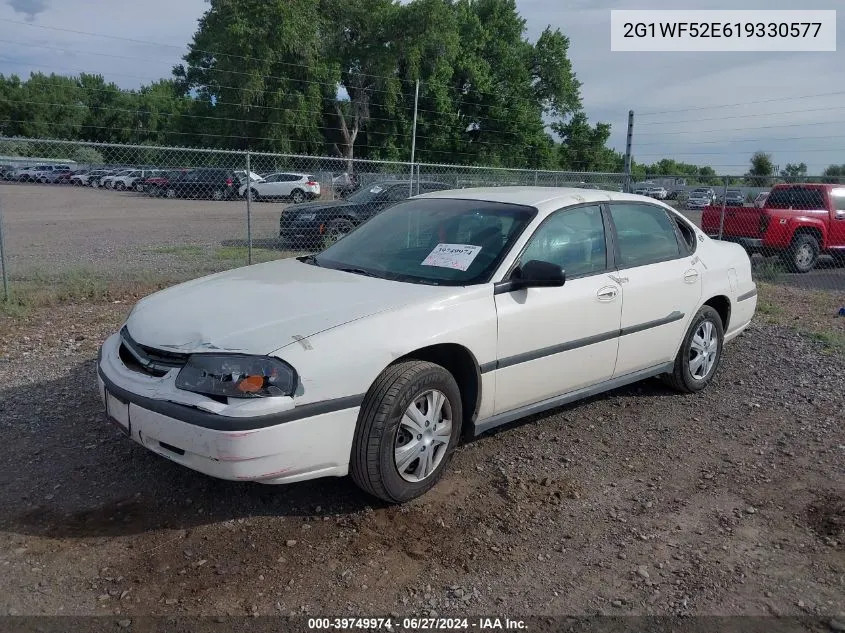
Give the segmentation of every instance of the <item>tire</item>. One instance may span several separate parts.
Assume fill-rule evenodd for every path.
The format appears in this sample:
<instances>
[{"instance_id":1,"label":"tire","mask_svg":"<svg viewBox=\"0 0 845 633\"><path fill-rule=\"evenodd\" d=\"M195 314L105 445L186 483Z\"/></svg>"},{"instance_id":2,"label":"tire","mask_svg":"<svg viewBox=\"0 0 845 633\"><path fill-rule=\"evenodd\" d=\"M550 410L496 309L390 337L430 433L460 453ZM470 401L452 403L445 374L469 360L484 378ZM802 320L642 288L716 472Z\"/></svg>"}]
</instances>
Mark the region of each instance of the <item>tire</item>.
<instances>
[{"instance_id":1,"label":"tire","mask_svg":"<svg viewBox=\"0 0 845 633\"><path fill-rule=\"evenodd\" d=\"M95 189L100 187L100 182L95 180L90 183L90 186Z\"/></svg>"},{"instance_id":2,"label":"tire","mask_svg":"<svg viewBox=\"0 0 845 633\"><path fill-rule=\"evenodd\" d=\"M786 252L782 254L781 258L785 266L790 272L801 273L806 273L813 269L817 261L820 251L820 247L818 241L813 235L806 233L801 233L793 238L792 242Z\"/></svg>"},{"instance_id":3,"label":"tire","mask_svg":"<svg viewBox=\"0 0 845 633\"><path fill-rule=\"evenodd\" d=\"M430 362L412 360L391 365L378 377L369 390L361 407L352 447L350 470L353 481L366 492L390 503L402 503L423 495L437 483L448 464L458 443L462 424L462 404L460 391L453 376L442 367ZM432 401L426 394L443 396L442 417L450 419L451 427L439 426L435 422L427 429L431 420L415 405L418 401L425 406L430 406ZM420 426L415 429L422 432L414 438L404 420L411 424L411 418L405 414L412 406L419 414ZM400 460L402 446L412 447L410 460L398 467L396 462L398 449ZM423 457L434 456L427 474ZM442 430L441 434L434 433L438 428Z\"/></svg>"},{"instance_id":4,"label":"tire","mask_svg":"<svg viewBox=\"0 0 845 633\"><path fill-rule=\"evenodd\" d=\"M256 202L260 201L260 197L257 191L258 190L252 189L254 188L250 188L247 190L247 194L249 197L250 201L255 202Z\"/></svg>"},{"instance_id":5,"label":"tire","mask_svg":"<svg viewBox=\"0 0 845 633\"><path fill-rule=\"evenodd\" d=\"M719 314L711 306L703 306L695 316L685 336L675 361L673 371L664 376L664 381L675 390L687 393L693 393L701 391L711 383L720 366L724 344L724 328ZM702 349L696 339L713 342ZM707 355L703 366L697 365L697 361L703 355ZM709 336L705 335L709 330Z\"/></svg>"},{"instance_id":6,"label":"tire","mask_svg":"<svg viewBox=\"0 0 845 633\"><path fill-rule=\"evenodd\" d=\"M214 201L220 201L224 200L225 196L225 193L220 189L214 189L212 192L211 196Z\"/></svg>"},{"instance_id":7,"label":"tire","mask_svg":"<svg viewBox=\"0 0 845 633\"><path fill-rule=\"evenodd\" d=\"M326 235L324 241L324 247L327 248L341 239L355 228L355 224L350 220L346 218L337 218L330 221L326 230Z\"/></svg>"},{"instance_id":8,"label":"tire","mask_svg":"<svg viewBox=\"0 0 845 633\"><path fill-rule=\"evenodd\" d=\"M173 188L168 188L165 193L165 197L171 199L176 198L176 192Z\"/></svg>"},{"instance_id":9,"label":"tire","mask_svg":"<svg viewBox=\"0 0 845 633\"><path fill-rule=\"evenodd\" d=\"M291 199L294 204L299 204L305 201L305 195L303 191L299 189L295 189L291 194Z\"/></svg>"},{"instance_id":10,"label":"tire","mask_svg":"<svg viewBox=\"0 0 845 633\"><path fill-rule=\"evenodd\" d=\"M119 182L115 183L114 188L119 191L123 191L126 189L126 185L121 181L117 181Z\"/></svg>"}]
</instances>

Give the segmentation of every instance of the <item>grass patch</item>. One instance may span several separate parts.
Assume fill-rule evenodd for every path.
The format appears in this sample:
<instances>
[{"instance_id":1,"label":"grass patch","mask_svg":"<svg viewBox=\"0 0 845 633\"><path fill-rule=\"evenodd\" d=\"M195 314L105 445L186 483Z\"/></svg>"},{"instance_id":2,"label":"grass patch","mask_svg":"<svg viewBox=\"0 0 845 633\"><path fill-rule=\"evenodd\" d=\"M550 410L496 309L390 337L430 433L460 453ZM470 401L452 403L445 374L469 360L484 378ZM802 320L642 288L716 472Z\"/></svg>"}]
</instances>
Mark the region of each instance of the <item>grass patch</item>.
<instances>
[{"instance_id":1,"label":"grass patch","mask_svg":"<svg viewBox=\"0 0 845 633\"><path fill-rule=\"evenodd\" d=\"M821 344L824 351L833 354L840 354L845 355L845 333L841 332L827 331L829 332L803 332L804 335L811 339L816 341Z\"/></svg>"},{"instance_id":2,"label":"grass patch","mask_svg":"<svg viewBox=\"0 0 845 633\"><path fill-rule=\"evenodd\" d=\"M758 284L758 300L757 309L758 317L770 323L789 327L807 338L819 342L824 350L830 353L845 355L845 318L836 316L842 304L842 294L815 290L808 290L762 282Z\"/></svg>"},{"instance_id":3,"label":"grass patch","mask_svg":"<svg viewBox=\"0 0 845 633\"><path fill-rule=\"evenodd\" d=\"M763 282L774 283L778 282L782 277L785 272L785 270L780 260L766 260L754 268L754 274L755 278Z\"/></svg>"},{"instance_id":4,"label":"grass patch","mask_svg":"<svg viewBox=\"0 0 845 633\"><path fill-rule=\"evenodd\" d=\"M203 255L206 249L202 247L193 245L176 245L172 246L162 246L152 247L148 249L149 252L159 254L165 254L174 255L182 259L194 260Z\"/></svg>"},{"instance_id":5,"label":"grass patch","mask_svg":"<svg viewBox=\"0 0 845 633\"><path fill-rule=\"evenodd\" d=\"M242 246L226 246L214 250L212 256L216 261L239 262L245 265L249 257L249 251L248 247ZM261 248L252 248L252 259L253 263L260 263L275 260L286 256L287 254L276 250Z\"/></svg>"}]
</instances>

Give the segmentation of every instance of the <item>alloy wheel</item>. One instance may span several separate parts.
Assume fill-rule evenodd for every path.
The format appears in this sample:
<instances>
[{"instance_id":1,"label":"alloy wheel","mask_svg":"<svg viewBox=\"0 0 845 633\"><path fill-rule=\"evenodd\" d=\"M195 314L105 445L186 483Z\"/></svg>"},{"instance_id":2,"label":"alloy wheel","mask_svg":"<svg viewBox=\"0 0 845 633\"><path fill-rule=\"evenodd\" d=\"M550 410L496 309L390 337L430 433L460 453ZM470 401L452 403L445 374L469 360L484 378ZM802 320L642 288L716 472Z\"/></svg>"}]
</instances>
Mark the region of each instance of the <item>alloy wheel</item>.
<instances>
[{"instance_id":1,"label":"alloy wheel","mask_svg":"<svg viewBox=\"0 0 845 633\"><path fill-rule=\"evenodd\" d=\"M703 380L710 374L718 358L719 342L712 322L705 320L699 326L692 340L690 347L689 368L691 376L697 380Z\"/></svg>"}]
</instances>

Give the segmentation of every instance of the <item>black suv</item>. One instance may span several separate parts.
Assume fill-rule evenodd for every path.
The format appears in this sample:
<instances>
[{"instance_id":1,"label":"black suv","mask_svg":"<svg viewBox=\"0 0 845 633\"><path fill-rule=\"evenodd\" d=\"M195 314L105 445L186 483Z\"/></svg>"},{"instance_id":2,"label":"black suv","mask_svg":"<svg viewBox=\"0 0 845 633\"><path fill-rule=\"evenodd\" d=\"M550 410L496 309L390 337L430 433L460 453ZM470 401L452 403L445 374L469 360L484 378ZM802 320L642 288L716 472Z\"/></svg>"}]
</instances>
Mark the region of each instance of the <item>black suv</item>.
<instances>
[{"instance_id":1,"label":"black suv","mask_svg":"<svg viewBox=\"0 0 845 633\"><path fill-rule=\"evenodd\" d=\"M311 202L288 207L283 211L280 220L280 238L285 243L307 249L322 249L340 239L364 222L391 205L408 198L411 194L411 181L400 181L396 180L373 183L357 190L345 200L329 202ZM422 194L454 188L444 182L413 182L413 195Z\"/></svg>"},{"instance_id":2,"label":"black suv","mask_svg":"<svg viewBox=\"0 0 845 633\"><path fill-rule=\"evenodd\" d=\"M230 200L236 198L238 194L239 179L233 170L221 168L200 168L185 173L181 176L169 182L166 191L166 198L200 198L216 200Z\"/></svg>"}]
</instances>

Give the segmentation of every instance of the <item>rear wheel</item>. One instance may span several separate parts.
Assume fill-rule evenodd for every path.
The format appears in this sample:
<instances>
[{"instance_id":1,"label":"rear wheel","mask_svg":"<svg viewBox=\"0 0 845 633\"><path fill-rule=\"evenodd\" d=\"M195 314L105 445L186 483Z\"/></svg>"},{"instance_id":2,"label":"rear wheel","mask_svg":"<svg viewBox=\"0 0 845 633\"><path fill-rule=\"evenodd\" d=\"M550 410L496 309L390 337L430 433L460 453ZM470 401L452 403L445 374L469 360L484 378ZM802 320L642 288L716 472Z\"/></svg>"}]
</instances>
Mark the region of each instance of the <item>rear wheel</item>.
<instances>
[{"instance_id":1,"label":"rear wheel","mask_svg":"<svg viewBox=\"0 0 845 633\"><path fill-rule=\"evenodd\" d=\"M790 272L806 273L813 269L818 258L820 250L819 241L812 235L807 233L803 233L796 236L787 250L782 256L783 263Z\"/></svg>"},{"instance_id":2,"label":"rear wheel","mask_svg":"<svg viewBox=\"0 0 845 633\"><path fill-rule=\"evenodd\" d=\"M717 311L709 306L703 306L696 315L689 328L676 358L672 373L664 375L664 379L667 384L678 391L690 393L701 391L709 385L715 375L721 360L724 338L723 324Z\"/></svg>"},{"instance_id":3,"label":"rear wheel","mask_svg":"<svg viewBox=\"0 0 845 633\"><path fill-rule=\"evenodd\" d=\"M93 188L99 188L100 184L99 181L95 180L90 182L90 186Z\"/></svg>"},{"instance_id":4,"label":"rear wheel","mask_svg":"<svg viewBox=\"0 0 845 633\"><path fill-rule=\"evenodd\" d=\"M302 203L305 199L305 195L303 191L299 189L297 189L292 192L291 197L293 203L298 204Z\"/></svg>"},{"instance_id":5,"label":"rear wheel","mask_svg":"<svg viewBox=\"0 0 845 633\"><path fill-rule=\"evenodd\" d=\"M114 188L119 191L122 191L126 189L126 184L121 181L117 181L119 182L115 183Z\"/></svg>"},{"instance_id":6,"label":"rear wheel","mask_svg":"<svg viewBox=\"0 0 845 633\"><path fill-rule=\"evenodd\" d=\"M220 201L223 200L225 194L224 194L223 190L219 189L215 189L212 193L212 199L216 201Z\"/></svg>"},{"instance_id":7,"label":"rear wheel","mask_svg":"<svg viewBox=\"0 0 845 633\"><path fill-rule=\"evenodd\" d=\"M250 188L247 195L248 195L250 200L256 202L260 201L260 197L258 193L255 189L251 188Z\"/></svg>"},{"instance_id":8,"label":"rear wheel","mask_svg":"<svg viewBox=\"0 0 845 633\"><path fill-rule=\"evenodd\" d=\"M176 192L173 188L168 188L165 195L167 198L171 198L171 199L176 197Z\"/></svg>"},{"instance_id":9,"label":"rear wheel","mask_svg":"<svg viewBox=\"0 0 845 633\"><path fill-rule=\"evenodd\" d=\"M352 450L350 469L354 482L368 493L392 503L401 503L422 495L437 483L451 458L459 438L462 421L461 395L453 376L443 367L429 362L412 360L391 365L378 377L367 394L361 408Z\"/></svg>"}]
</instances>

